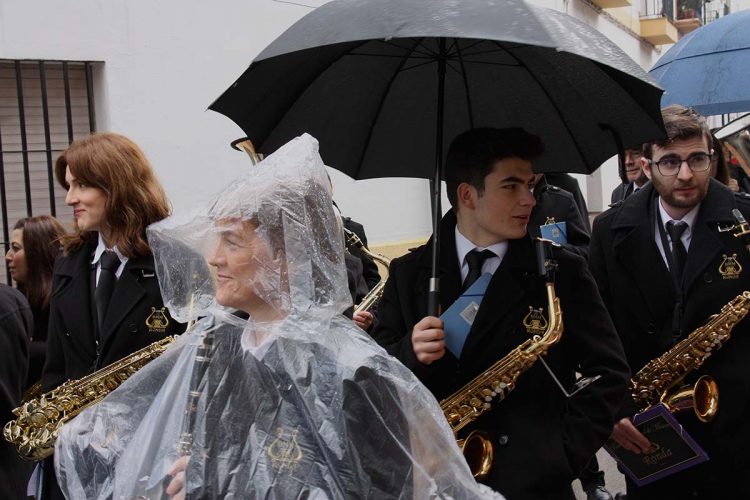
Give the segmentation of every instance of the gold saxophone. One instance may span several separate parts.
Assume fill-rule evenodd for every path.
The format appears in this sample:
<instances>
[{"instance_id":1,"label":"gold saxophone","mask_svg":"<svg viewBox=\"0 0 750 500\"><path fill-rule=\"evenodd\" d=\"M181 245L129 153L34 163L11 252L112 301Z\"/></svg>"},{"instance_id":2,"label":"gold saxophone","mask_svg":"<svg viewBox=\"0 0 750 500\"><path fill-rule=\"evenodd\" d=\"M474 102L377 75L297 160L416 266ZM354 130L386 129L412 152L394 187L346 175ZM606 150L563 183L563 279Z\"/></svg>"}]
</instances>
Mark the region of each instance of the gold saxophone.
<instances>
[{"instance_id":1,"label":"gold saxophone","mask_svg":"<svg viewBox=\"0 0 750 500\"><path fill-rule=\"evenodd\" d=\"M717 385L714 379L707 375L700 376L694 384L681 384L687 375L701 366L707 358L729 340L732 329L750 312L750 292L745 291L723 306L719 314L712 315L705 324L695 330L688 336L659 357L646 364L630 381L630 390L635 403L642 411L662 402L672 413L692 409L700 421L709 422L714 418L718 410L719 394ZM733 209L732 213L737 223L729 227L719 228L719 232L734 231L734 238L743 238L746 243L750 233L750 225L738 209ZM750 244L745 245L750 251Z\"/></svg>"},{"instance_id":2,"label":"gold saxophone","mask_svg":"<svg viewBox=\"0 0 750 500\"><path fill-rule=\"evenodd\" d=\"M548 316L547 327L543 335L535 335L524 342L453 394L439 402L441 407L455 435L466 426L474 421L491 408L491 402L496 399L501 400L514 389L519 376L528 369L555 344L561 339L563 331L562 311L557 297L552 279L548 279L546 286L548 305ZM479 480L487 476L491 468L494 454L491 442L481 430L474 430L462 439L457 439L458 444L475 478ZM544 263L549 275L556 264L547 259Z\"/></svg>"},{"instance_id":3,"label":"gold saxophone","mask_svg":"<svg viewBox=\"0 0 750 500\"><path fill-rule=\"evenodd\" d=\"M719 314L712 315L706 323L695 330L664 354L646 364L631 380L630 389L634 400L642 411L662 402L672 413L692 408L700 421L707 422L714 418L718 410L718 387L713 378L704 374L692 385L680 385L688 374L700 367L707 358L729 340L731 332L735 325L745 317L750 309L750 292L745 291L723 306Z\"/></svg>"},{"instance_id":4,"label":"gold saxophone","mask_svg":"<svg viewBox=\"0 0 750 500\"><path fill-rule=\"evenodd\" d=\"M56 440L61 427L88 407L100 401L141 368L164 352L178 336L169 336L135 352L125 358L80 379L67 381L58 387L32 400L24 402L21 406L13 410L16 419L5 424L3 432L5 439L16 447L19 454L24 459L34 461L41 460L53 454Z\"/></svg>"},{"instance_id":5,"label":"gold saxophone","mask_svg":"<svg viewBox=\"0 0 750 500\"><path fill-rule=\"evenodd\" d=\"M380 300L383 294L386 281L385 277L381 279L367 294L360 303L355 306L354 313L371 310ZM372 259L380 263L388 269L391 260L382 255L370 251L362 242L354 232L344 228L344 231L347 237L346 246L354 246Z\"/></svg>"}]
</instances>

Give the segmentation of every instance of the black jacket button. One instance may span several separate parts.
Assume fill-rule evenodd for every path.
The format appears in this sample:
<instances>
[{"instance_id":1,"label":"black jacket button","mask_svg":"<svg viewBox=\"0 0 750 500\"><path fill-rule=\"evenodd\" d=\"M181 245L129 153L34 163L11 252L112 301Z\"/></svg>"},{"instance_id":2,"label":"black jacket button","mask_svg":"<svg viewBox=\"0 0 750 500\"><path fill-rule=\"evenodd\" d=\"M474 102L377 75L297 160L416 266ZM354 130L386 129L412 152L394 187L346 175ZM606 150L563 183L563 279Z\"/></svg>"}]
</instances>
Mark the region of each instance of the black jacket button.
<instances>
[{"instance_id":1,"label":"black jacket button","mask_svg":"<svg viewBox=\"0 0 750 500\"><path fill-rule=\"evenodd\" d=\"M509 440L509 439L508 435L504 434L498 437L498 444L502 446L506 446L508 444Z\"/></svg>"},{"instance_id":2,"label":"black jacket button","mask_svg":"<svg viewBox=\"0 0 750 500\"><path fill-rule=\"evenodd\" d=\"M712 283L713 279L713 276L709 273L705 273L703 277L705 283Z\"/></svg>"},{"instance_id":3,"label":"black jacket button","mask_svg":"<svg viewBox=\"0 0 750 500\"><path fill-rule=\"evenodd\" d=\"M653 323L649 323L647 327L647 333L652 334L653 334L656 332L656 328L654 324Z\"/></svg>"}]
</instances>

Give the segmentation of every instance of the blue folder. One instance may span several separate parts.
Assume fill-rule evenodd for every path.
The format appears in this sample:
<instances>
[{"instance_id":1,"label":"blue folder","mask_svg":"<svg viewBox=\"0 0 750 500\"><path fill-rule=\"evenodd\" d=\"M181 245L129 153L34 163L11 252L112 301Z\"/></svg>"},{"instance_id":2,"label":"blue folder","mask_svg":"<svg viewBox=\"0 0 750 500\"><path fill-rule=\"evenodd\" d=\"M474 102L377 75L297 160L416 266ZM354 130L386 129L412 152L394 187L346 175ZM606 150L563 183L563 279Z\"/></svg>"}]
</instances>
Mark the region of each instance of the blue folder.
<instances>
[{"instance_id":1,"label":"blue folder","mask_svg":"<svg viewBox=\"0 0 750 500\"><path fill-rule=\"evenodd\" d=\"M566 222L553 222L546 224L540 226L541 237L552 241L561 245L567 244L567 231Z\"/></svg>"},{"instance_id":2,"label":"blue folder","mask_svg":"<svg viewBox=\"0 0 750 500\"><path fill-rule=\"evenodd\" d=\"M458 358L461 354L464 344L480 306L488 285L492 277L491 273L485 273L462 294L440 317L444 323L445 340L447 349Z\"/></svg>"}]
</instances>

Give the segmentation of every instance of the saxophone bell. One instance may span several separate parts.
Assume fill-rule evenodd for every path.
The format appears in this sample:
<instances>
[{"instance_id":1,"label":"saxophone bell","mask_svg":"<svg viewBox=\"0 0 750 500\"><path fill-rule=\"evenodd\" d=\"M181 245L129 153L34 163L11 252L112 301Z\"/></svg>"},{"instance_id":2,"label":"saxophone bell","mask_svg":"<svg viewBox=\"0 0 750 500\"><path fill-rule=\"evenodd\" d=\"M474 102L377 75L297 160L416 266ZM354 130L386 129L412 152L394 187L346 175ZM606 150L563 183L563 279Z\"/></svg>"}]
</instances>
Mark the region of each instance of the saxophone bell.
<instances>
[{"instance_id":1,"label":"saxophone bell","mask_svg":"<svg viewBox=\"0 0 750 500\"><path fill-rule=\"evenodd\" d=\"M688 384L680 387L672 391L667 392L662 396L661 401L671 412L676 413L692 409L697 417L701 422L708 423L715 417L718 410L719 395L718 391L718 387L714 379L707 375L703 375L692 385Z\"/></svg>"},{"instance_id":2,"label":"saxophone bell","mask_svg":"<svg viewBox=\"0 0 750 500\"><path fill-rule=\"evenodd\" d=\"M456 441L475 479L479 481L485 478L491 469L494 457L494 452L492 444L486 433L479 430L474 430L464 438Z\"/></svg>"}]
</instances>

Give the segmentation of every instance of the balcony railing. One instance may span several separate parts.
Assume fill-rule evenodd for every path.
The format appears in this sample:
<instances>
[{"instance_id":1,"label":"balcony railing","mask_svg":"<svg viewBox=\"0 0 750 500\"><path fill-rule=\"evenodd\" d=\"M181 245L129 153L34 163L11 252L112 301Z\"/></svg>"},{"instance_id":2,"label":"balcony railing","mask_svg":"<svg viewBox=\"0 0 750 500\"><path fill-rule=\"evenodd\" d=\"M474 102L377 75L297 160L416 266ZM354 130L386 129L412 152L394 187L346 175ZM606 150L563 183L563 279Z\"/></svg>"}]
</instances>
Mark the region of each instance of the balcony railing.
<instances>
[{"instance_id":1,"label":"balcony railing","mask_svg":"<svg viewBox=\"0 0 750 500\"><path fill-rule=\"evenodd\" d=\"M676 0L676 20L699 19L703 19L703 2L700 0Z\"/></svg>"},{"instance_id":2,"label":"balcony railing","mask_svg":"<svg viewBox=\"0 0 750 500\"><path fill-rule=\"evenodd\" d=\"M675 23L674 14L675 0L642 0L641 8L640 27L640 33L642 38L655 45L662 45L675 43L679 37L678 29Z\"/></svg>"},{"instance_id":3,"label":"balcony railing","mask_svg":"<svg viewBox=\"0 0 750 500\"><path fill-rule=\"evenodd\" d=\"M674 0L643 0L641 12L641 18L655 18L662 17L671 21L674 20Z\"/></svg>"}]
</instances>

